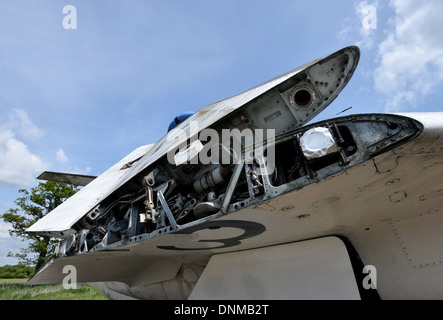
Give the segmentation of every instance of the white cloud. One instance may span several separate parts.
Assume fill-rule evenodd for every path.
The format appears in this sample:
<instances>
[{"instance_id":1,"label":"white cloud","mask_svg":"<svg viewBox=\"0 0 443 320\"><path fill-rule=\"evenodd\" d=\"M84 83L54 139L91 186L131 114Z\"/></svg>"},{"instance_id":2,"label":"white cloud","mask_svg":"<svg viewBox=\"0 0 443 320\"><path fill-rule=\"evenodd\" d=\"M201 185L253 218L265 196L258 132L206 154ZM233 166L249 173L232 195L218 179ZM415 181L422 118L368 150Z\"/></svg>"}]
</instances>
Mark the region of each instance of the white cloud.
<instances>
[{"instance_id":1,"label":"white cloud","mask_svg":"<svg viewBox=\"0 0 443 320\"><path fill-rule=\"evenodd\" d=\"M62 164L66 164L68 162L68 158L65 153L63 149L59 148L56 154L56 157L57 161L61 163Z\"/></svg>"},{"instance_id":2,"label":"white cloud","mask_svg":"<svg viewBox=\"0 0 443 320\"><path fill-rule=\"evenodd\" d=\"M23 109L13 108L11 113L9 113L7 121L0 125L0 130L10 130L19 134L24 140L35 141L43 137L45 133L37 127L30 119L27 113Z\"/></svg>"},{"instance_id":3,"label":"white cloud","mask_svg":"<svg viewBox=\"0 0 443 320\"><path fill-rule=\"evenodd\" d=\"M62 148L59 148L57 152L56 153L56 159L60 166L57 170L61 172L64 172L76 174L87 174L92 170L89 166L84 169L82 169L76 166L75 167L69 166L65 166L70 162L65 152Z\"/></svg>"},{"instance_id":4,"label":"white cloud","mask_svg":"<svg viewBox=\"0 0 443 320\"><path fill-rule=\"evenodd\" d=\"M50 166L50 164L46 163L38 156L30 152L26 144L14 138L14 133L10 130L0 131L0 184L4 184L17 187L31 185L36 176Z\"/></svg>"},{"instance_id":5,"label":"white cloud","mask_svg":"<svg viewBox=\"0 0 443 320\"><path fill-rule=\"evenodd\" d=\"M9 231L12 227L10 226L12 225L2 222L0 224L0 239L10 239L11 237L9 233Z\"/></svg>"},{"instance_id":6,"label":"white cloud","mask_svg":"<svg viewBox=\"0 0 443 320\"><path fill-rule=\"evenodd\" d=\"M81 174L86 175L90 173L91 171L91 167L88 166L84 169L82 169L76 166L77 167L71 168L70 168L67 170L64 171L75 174Z\"/></svg>"},{"instance_id":7,"label":"white cloud","mask_svg":"<svg viewBox=\"0 0 443 320\"><path fill-rule=\"evenodd\" d=\"M391 29L389 30L385 39L378 47L378 66L374 71L375 88L386 101L386 112L399 111L403 105L408 108L417 106L421 99L432 93L436 85L443 81L443 33L443 20L441 16L443 9L443 0L430 0L426 1L416 0L391 0L391 5L395 11L395 17L390 20Z\"/></svg>"},{"instance_id":8,"label":"white cloud","mask_svg":"<svg viewBox=\"0 0 443 320\"><path fill-rule=\"evenodd\" d=\"M38 155L33 154L28 147L23 141L36 141L44 136L44 132L34 125L26 112L21 109L14 108L7 116L6 121L0 122L0 184L16 187L24 187L32 184L36 176L46 169L50 167L50 164L41 159ZM17 135L21 138L16 137Z\"/></svg>"},{"instance_id":9,"label":"white cloud","mask_svg":"<svg viewBox=\"0 0 443 320\"><path fill-rule=\"evenodd\" d=\"M21 109L15 109L14 107L13 111L13 115L18 121L17 125L20 133L23 137L24 138L30 140L37 140L43 137L44 136L44 132L35 126L25 111Z\"/></svg>"}]
</instances>

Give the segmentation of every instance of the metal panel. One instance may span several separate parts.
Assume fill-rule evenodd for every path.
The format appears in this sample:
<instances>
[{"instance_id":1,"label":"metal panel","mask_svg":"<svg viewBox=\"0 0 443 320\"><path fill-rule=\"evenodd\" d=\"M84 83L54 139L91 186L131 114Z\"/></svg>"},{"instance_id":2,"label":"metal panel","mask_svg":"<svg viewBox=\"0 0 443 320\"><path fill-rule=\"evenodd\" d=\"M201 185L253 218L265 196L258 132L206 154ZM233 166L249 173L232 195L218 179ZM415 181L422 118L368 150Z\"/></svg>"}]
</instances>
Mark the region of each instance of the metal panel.
<instances>
[{"instance_id":1,"label":"metal panel","mask_svg":"<svg viewBox=\"0 0 443 320\"><path fill-rule=\"evenodd\" d=\"M242 299L332 299L360 299L359 293L348 253L342 241L335 237L327 237L318 239L239 252L222 254L213 256L196 285L189 299L225 299L229 300Z\"/></svg>"},{"instance_id":2,"label":"metal panel","mask_svg":"<svg viewBox=\"0 0 443 320\"><path fill-rule=\"evenodd\" d=\"M408 261L416 268L434 266L443 264L443 253L439 244L443 243L443 233L440 231L443 230L443 217L441 212L435 210L435 212L420 214L390 222L391 227L399 242ZM426 233L422 231L426 229Z\"/></svg>"},{"instance_id":3,"label":"metal panel","mask_svg":"<svg viewBox=\"0 0 443 320\"><path fill-rule=\"evenodd\" d=\"M66 183L75 185L80 186L85 186L95 179L96 178L98 178L96 176L84 175L77 174L63 173L46 171L37 177L37 179L42 180L52 181Z\"/></svg>"}]
</instances>

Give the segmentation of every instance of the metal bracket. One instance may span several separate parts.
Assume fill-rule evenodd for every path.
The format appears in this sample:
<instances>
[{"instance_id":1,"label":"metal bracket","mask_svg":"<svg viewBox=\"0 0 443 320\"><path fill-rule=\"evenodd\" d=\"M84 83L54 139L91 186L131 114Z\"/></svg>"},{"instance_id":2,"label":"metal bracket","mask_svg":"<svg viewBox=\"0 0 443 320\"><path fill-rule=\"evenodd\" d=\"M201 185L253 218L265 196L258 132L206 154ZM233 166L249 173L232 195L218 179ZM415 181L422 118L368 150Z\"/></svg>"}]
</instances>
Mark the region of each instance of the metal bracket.
<instances>
[{"instance_id":1,"label":"metal bracket","mask_svg":"<svg viewBox=\"0 0 443 320\"><path fill-rule=\"evenodd\" d=\"M177 229L178 225L164 197L162 192L158 190L157 195L157 196L161 203L162 207L165 212L168 219L173 230Z\"/></svg>"},{"instance_id":2,"label":"metal bracket","mask_svg":"<svg viewBox=\"0 0 443 320\"><path fill-rule=\"evenodd\" d=\"M231 201L232 196L245 163L245 161L244 157L242 157L240 163L237 164L235 168L227 188L225 194L221 207L221 210L222 214L226 214Z\"/></svg>"}]
</instances>

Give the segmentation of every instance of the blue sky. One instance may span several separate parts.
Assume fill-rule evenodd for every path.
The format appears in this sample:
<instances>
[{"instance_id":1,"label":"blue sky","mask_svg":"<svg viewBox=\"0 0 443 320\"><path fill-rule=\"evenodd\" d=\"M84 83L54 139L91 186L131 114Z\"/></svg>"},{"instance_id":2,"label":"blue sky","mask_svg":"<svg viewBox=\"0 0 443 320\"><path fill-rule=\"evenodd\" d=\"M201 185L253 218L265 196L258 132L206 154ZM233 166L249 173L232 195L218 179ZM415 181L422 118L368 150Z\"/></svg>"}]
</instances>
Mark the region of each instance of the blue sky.
<instances>
[{"instance_id":1,"label":"blue sky","mask_svg":"<svg viewBox=\"0 0 443 320\"><path fill-rule=\"evenodd\" d=\"M196 111L209 104L234 95L308 62L350 45L359 45L362 56L354 77L342 93L319 118L326 118L352 106L348 113L442 111L443 55L443 21L443 4L442 0L338 1L316 0L304 1L288 0L262 1L162 0L94 1L56 0L5 0L0 3L0 212L13 207L20 188L29 188L39 182L34 178L46 170L98 175L138 146L155 142L164 135L172 118L185 111ZM8 251L17 251L23 243L8 236L9 226L0 221L0 265L17 263L14 259L5 257ZM65 29L63 8L68 4L76 7L77 29ZM368 20L368 8L375 8L376 20Z\"/></svg>"}]
</instances>

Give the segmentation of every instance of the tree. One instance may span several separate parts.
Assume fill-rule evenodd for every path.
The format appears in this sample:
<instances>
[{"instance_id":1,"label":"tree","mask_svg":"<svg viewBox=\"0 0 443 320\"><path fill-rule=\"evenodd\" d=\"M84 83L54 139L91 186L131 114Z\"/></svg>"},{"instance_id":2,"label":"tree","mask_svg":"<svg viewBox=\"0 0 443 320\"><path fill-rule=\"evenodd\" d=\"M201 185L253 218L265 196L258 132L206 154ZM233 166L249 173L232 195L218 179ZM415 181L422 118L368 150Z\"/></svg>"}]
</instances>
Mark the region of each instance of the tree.
<instances>
[{"instance_id":1,"label":"tree","mask_svg":"<svg viewBox=\"0 0 443 320\"><path fill-rule=\"evenodd\" d=\"M9 232L11 236L16 236L23 239L21 241L30 240L29 247L20 249L20 253L8 253L8 257L15 257L21 259L20 263L28 265L36 265L35 270L38 270L48 259L53 253L58 240L50 237L27 233L24 231L37 221L50 212L78 191L78 188L67 184L49 181L39 183L37 187L32 187L30 191L21 188L19 192L22 196L13 202L19 207L10 209L0 216L3 221L12 224L12 228Z\"/></svg>"}]
</instances>

